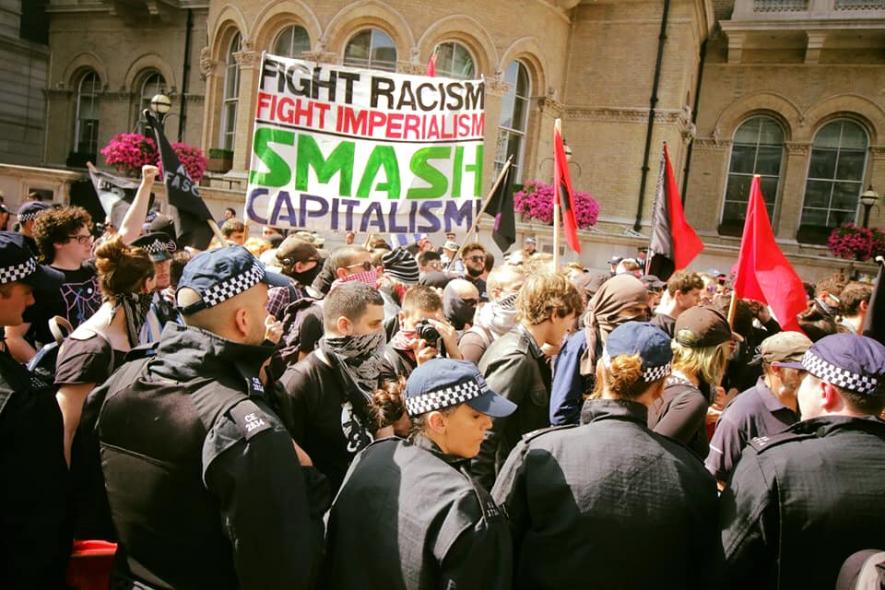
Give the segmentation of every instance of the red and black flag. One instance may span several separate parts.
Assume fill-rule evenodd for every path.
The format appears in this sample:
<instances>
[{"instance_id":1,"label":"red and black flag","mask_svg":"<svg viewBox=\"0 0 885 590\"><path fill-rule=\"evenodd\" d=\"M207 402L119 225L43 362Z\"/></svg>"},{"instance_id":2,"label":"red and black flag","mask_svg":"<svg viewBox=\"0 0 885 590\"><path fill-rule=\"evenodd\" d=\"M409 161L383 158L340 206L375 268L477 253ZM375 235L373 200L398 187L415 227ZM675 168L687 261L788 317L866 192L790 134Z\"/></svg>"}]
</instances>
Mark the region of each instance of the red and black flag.
<instances>
[{"instance_id":1,"label":"red and black flag","mask_svg":"<svg viewBox=\"0 0 885 590\"><path fill-rule=\"evenodd\" d=\"M649 260L646 273L654 275L665 281L676 271L687 267L691 262L704 248L703 243L685 218L680 194L669 156L667 145L664 142L652 223L652 235L649 251Z\"/></svg>"},{"instance_id":2,"label":"red and black flag","mask_svg":"<svg viewBox=\"0 0 885 590\"><path fill-rule=\"evenodd\" d=\"M557 118L554 128L554 183L556 199L555 206L560 207L566 240L570 248L576 253L580 253L581 247L577 232L576 214L573 205L574 197L564 146L560 129L560 120Z\"/></svg>"},{"instance_id":3,"label":"red and black flag","mask_svg":"<svg viewBox=\"0 0 885 590\"><path fill-rule=\"evenodd\" d=\"M492 215L495 219L492 235L493 240L503 253L507 251L516 240L516 226L515 221L512 176L514 168L508 161L503 172L503 176L499 180L495 189L489 200L485 210L486 213Z\"/></svg>"},{"instance_id":4,"label":"red and black flag","mask_svg":"<svg viewBox=\"0 0 885 590\"><path fill-rule=\"evenodd\" d=\"M200 250L207 249L213 237L213 231L208 222L213 219L209 210L199 193L197 187L180 161L165 135L161 124L153 113L145 111L148 123L153 130L159 150L168 201L176 232L176 240L179 246L187 245Z\"/></svg>"}]
</instances>

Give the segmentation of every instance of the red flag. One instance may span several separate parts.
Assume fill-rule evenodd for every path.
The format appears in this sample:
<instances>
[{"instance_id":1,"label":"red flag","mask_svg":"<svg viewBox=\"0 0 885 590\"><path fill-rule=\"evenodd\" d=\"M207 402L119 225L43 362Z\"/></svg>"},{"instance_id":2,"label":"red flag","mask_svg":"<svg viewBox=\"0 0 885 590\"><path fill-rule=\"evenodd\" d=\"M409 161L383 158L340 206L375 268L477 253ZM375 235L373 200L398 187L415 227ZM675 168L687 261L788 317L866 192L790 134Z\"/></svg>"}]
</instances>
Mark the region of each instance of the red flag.
<instances>
[{"instance_id":1,"label":"red flag","mask_svg":"<svg viewBox=\"0 0 885 590\"><path fill-rule=\"evenodd\" d=\"M436 67L437 55L435 50L429 60L426 67L426 75L431 77L435 77L436 73Z\"/></svg>"},{"instance_id":2,"label":"red flag","mask_svg":"<svg viewBox=\"0 0 885 590\"><path fill-rule=\"evenodd\" d=\"M554 127L554 182L556 201L553 206L560 207L566 241L571 249L577 253L581 253L581 247L577 232L577 225L576 216L573 206L573 191L563 142L557 119L557 123Z\"/></svg>"},{"instance_id":3,"label":"red flag","mask_svg":"<svg viewBox=\"0 0 885 590\"><path fill-rule=\"evenodd\" d=\"M760 178L757 174L752 181L746 218L737 266L737 273L734 285L735 297L757 300L769 305L784 330L801 331L796 316L804 310L807 304L806 295L802 281L782 252L776 242L768 216L760 185Z\"/></svg>"}]
</instances>

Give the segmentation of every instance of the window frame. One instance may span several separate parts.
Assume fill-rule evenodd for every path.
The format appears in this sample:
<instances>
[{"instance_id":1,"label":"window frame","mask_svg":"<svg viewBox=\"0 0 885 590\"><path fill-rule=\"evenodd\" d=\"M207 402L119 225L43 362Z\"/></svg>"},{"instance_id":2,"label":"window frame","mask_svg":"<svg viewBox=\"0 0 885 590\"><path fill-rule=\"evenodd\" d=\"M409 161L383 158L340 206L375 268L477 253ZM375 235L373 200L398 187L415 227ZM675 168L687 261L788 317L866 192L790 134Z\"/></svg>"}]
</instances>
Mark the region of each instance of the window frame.
<instances>
[{"instance_id":1,"label":"window frame","mask_svg":"<svg viewBox=\"0 0 885 590\"><path fill-rule=\"evenodd\" d=\"M378 71L396 72L399 55L395 39L388 33L384 30L376 26L370 26L360 29L352 34L344 45L342 57L342 65L349 67L380 70ZM390 67L377 67L374 63L372 55L375 47L374 42L375 33L383 34L390 40L395 55ZM347 53L349 48L356 38L367 32L369 33L369 45L367 55L369 57L364 60L360 58L348 58ZM366 62L364 63L354 63L353 59L359 62ZM390 63L385 61L384 64Z\"/></svg>"},{"instance_id":2,"label":"window frame","mask_svg":"<svg viewBox=\"0 0 885 590\"><path fill-rule=\"evenodd\" d=\"M102 82L101 78L95 70L91 68L82 72L77 83L77 90L75 106L75 122L73 148L74 153L94 154L98 154L98 131L100 124L100 117L97 116L97 112L100 105L101 86ZM95 151L85 152L81 152L80 147L81 143L80 139L82 130L81 108L84 96L83 88L85 83L88 78L94 78L90 94L88 96L91 100L93 109L96 113L97 118L88 120L96 122L94 132Z\"/></svg>"},{"instance_id":3,"label":"window frame","mask_svg":"<svg viewBox=\"0 0 885 590\"><path fill-rule=\"evenodd\" d=\"M304 52L310 51L311 47L311 39L309 33L305 27L297 23L292 23L284 26L275 35L271 44L271 48L274 52L274 54L292 58L300 58ZM276 53L278 43L280 42L282 36L287 32L291 30L294 32L289 44L289 48L290 52L295 39L294 30L298 29L302 30L307 42L307 48L295 54L285 53Z\"/></svg>"},{"instance_id":4,"label":"window frame","mask_svg":"<svg viewBox=\"0 0 885 590\"><path fill-rule=\"evenodd\" d=\"M777 179L777 185L769 216L772 228L775 232L778 224L779 212L783 187L787 135L785 127L777 117L766 113L756 113L748 116L735 127L727 161L728 165L726 172L724 185L722 191L722 198L717 231L719 235L738 237L742 234L744 221L728 221L724 218L728 202L738 202L728 200L728 189L732 174L752 177L757 174L756 169L760 146L775 147L776 144L764 144L760 143L762 127L758 130L754 149L753 172L749 173L739 172L732 172L734 150L736 145L751 145L743 143L738 144L735 140L742 127L757 119L771 121L780 129L782 140L780 151ZM758 174L764 178L774 178L771 174Z\"/></svg>"},{"instance_id":5,"label":"window frame","mask_svg":"<svg viewBox=\"0 0 885 590\"><path fill-rule=\"evenodd\" d=\"M157 94L163 94L168 96L168 88L166 84L165 76L157 69L152 68L146 70L140 75L141 82L139 85L139 92L137 100L136 125L143 134L146 121L143 115L144 110L150 108L150 103L153 96ZM149 83L153 79L158 77L161 82L159 91L146 96L145 91Z\"/></svg>"},{"instance_id":6,"label":"window frame","mask_svg":"<svg viewBox=\"0 0 885 590\"><path fill-rule=\"evenodd\" d=\"M436 44L434 48L433 53L438 55L439 48L444 45L453 45L452 58L452 64L454 66L455 50L460 47L466 53L470 60L473 70L471 76L465 76L455 75L452 70L445 71L440 65L438 60L436 64L436 74L460 80L466 80L475 79L477 72L477 61L474 54L467 45L456 40L447 40Z\"/></svg>"},{"instance_id":7,"label":"window frame","mask_svg":"<svg viewBox=\"0 0 885 590\"><path fill-rule=\"evenodd\" d=\"M516 105L518 100L525 100L523 115L522 128L502 126L500 116L496 128L496 136L494 160L494 168L497 175L506 163L508 149L504 151L504 160L499 160L499 146L502 136L507 136L509 145L510 137L517 137L519 142L517 150L517 156L513 165L516 173L513 177L515 183L522 182L525 152L529 123L532 86L532 80L530 70L527 64L519 59L514 59L505 71L505 78L512 64L517 64L516 79L512 91L512 112L516 113ZM524 96L519 94L519 67L525 72L526 87ZM509 90L503 99L511 99L511 94ZM502 99L501 112L504 113L504 103Z\"/></svg>"},{"instance_id":8,"label":"window frame","mask_svg":"<svg viewBox=\"0 0 885 590\"><path fill-rule=\"evenodd\" d=\"M222 80L221 118L219 128L219 147L224 150L234 151L235 145L240 83L240 67L235 54L242 50L242 34L236 30L228 44L228 49L225 55L225 73ZM234 81L232 85L234 89L232 95L228 95L230 75L234 75ZM228 116L229 105L233 105L233 113L232 122Z\"/></svg>"}]
</instances>

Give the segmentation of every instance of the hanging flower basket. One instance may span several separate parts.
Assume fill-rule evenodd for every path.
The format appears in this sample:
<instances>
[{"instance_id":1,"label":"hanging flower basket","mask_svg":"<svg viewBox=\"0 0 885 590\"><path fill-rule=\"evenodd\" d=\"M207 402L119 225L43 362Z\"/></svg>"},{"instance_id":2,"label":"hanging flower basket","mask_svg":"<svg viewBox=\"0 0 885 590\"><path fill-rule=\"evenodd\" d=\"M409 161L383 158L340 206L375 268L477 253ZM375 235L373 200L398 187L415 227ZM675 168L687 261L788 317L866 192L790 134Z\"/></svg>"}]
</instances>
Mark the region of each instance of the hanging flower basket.
<instances>
[{"instance_id":1,"label":"hanging flower basket","mask_svg":"<svg viewBox=\"0 0 885 590\"><path fill-rule=\"evenodd\" d=\"M854 261L863 262L885 254L885 233L875 228L865 228L852 224L846 224L832 230L827 242L828 249L836 257Z\"/></svg>"},{"instance_id":2,"label":"hanging flower basket","mask_svg":"<svg viewBox=\"0 0 885 590\"><path fill-rule=\"evenodd\" d=\"M121 174L132 177L139 177L143 165L154 165L162 168L155 142L152 138L136 133L122 133L114 136L100 152L105 159L106 164L113 167ZM194 183L199 183L206 171L207 161L201 149L185 143L173 143L172 147Z\"/></svg>"},{"instance_id":3,"label":"hanging flower basket","mask_svg":"<svg viewBox=\"0 0 885 590\"><path fill-rule=\"evenodd\" d=\"M514 209L523 221L535 220L548 225L553 224L553 208L554 190L553 186L538 180L529 180L523 185L523 189L514 194ZM587 229L597 224L600 208L599 203L586 192L576 191L573 197L573 206L575 211L577 223L580 229Z\"/></svg>"}]
</instances>

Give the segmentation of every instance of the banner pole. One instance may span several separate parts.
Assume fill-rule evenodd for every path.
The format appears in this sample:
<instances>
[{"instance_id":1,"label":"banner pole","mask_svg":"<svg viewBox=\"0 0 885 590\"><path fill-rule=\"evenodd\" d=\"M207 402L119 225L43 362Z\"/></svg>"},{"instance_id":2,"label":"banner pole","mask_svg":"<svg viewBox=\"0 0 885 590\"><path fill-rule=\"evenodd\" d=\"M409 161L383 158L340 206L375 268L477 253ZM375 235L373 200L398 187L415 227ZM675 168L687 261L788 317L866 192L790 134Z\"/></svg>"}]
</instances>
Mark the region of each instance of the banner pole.
<instances>
[{"instance_id":1,"label":"banner pole","mask_svg":"<svg viewBox=\"0 0 885 590\"><path fill-rule=\"evenodd\" d=\"M560 214L559 216L560 196L561 186L554 186L553 221L553 261L554 273L559 269L559 245L560 243L559 236ZM555 130L561 135L561 119L557 118L554 123ZM557 175L554 170L554 184L556 185L556 179ZM554 159L554 167L556 164L555 157Z\"/></svg>"},{"instance_id":2,"label":"banner pole","mask_svg":"<svg viewBox=\"0 0 885 590\"><path fill-rule=\"evenodd\" d=\"M736 296L736 292L733 288L731 299L728 310L727 320L730 328L734 329L733 328L736 311L736 306L737 300Z\"/></svg>"},{"instance_id":3,"label":"banner pole","mask_svg":"<svg viewBox=\"0 0 885 590\"><path fill-rule=\"evenodd\" d=\"M209 226L212 230L214 235L219 241L222 247L224 246L226 241L218 226L216 220L210 219L206 221Z\"/></svg>"},{"instance_id":4,"label":"banner pole","mask_svg":"<svg viewBox=\"0 0 885 590\"><path fill-rule=\"evenodd\" d=\"M509 156L502 169L492 186L485 199L479 212L478 212L470 229L467 233L467 238L472 233L478 240L478 225L481 218L485 212L495 192L502 181L507 171L512 164L513 155ZM465 241L459 248L456 254L450 262L445 270L450 271L454 264L462 254L465 246L468 242Z\"/></svg>"}]
</instances>

